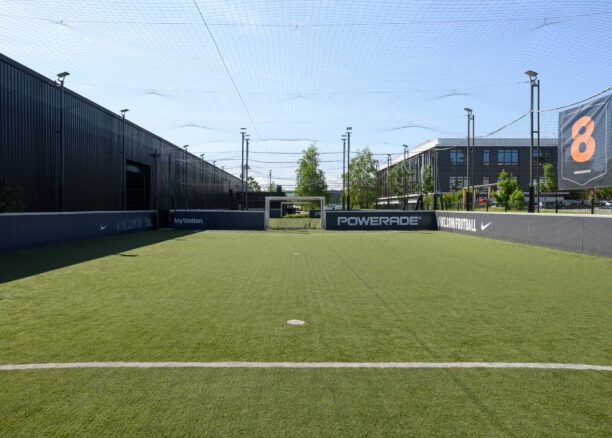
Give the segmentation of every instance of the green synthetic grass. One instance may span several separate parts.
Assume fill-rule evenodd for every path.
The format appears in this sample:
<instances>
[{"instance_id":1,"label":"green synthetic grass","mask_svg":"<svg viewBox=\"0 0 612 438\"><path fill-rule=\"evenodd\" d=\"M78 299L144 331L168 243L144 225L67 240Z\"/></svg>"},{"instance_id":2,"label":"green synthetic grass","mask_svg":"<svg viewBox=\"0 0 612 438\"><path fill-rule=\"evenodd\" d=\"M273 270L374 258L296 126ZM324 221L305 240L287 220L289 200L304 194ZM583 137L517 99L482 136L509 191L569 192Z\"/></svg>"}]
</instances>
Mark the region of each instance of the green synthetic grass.
<instances>
[{"instance_id":1,"label":"green synthetic grass","mask_svg":"<svg viewBox=\"0 0 612 438\"><path fill-rule=\"evenodd\" d=\"M192 234L158 231L0 255L0 364L103 361L444 362L543 362L612 365L612 302L609 284L612 259L437 232L204 232ZM70 370L0 371L0 435L110 435L377 436L405 435L560 436L566 435L607 436L612 435L612 373L595 371L471 369L395 370L359 369L92 369ZM288 319L304 319L305 326L286 325Z\"/></svg>"}]
</instances>

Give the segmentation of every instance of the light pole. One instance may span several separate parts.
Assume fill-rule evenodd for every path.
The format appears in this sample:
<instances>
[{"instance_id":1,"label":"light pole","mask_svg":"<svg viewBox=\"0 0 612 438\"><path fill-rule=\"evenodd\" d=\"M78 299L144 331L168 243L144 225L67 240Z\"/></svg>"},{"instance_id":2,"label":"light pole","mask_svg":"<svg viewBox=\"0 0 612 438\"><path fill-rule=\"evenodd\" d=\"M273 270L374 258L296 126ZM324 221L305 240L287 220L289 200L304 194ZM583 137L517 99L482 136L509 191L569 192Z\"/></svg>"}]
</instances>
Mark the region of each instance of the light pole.
<instances>
[{"instance_id":1,"label":"light pole","mask_svg":"<svg viewBox=\"0 0 612 438\"><path fill-rule=\"evenodd\" d=\"M528 212L535 213L534 202L533 168L534 133L537 133L537 148L538 160L539 158L540 128L539 112L540 106L539 79L537 78L538 73L528 69L525 73L529 76L530 80L530 140L529 163L529 189ZM537 87L537 110L538 114L537 123L537 129L534 129L534 91ZM539 198L538 200L538 211L539 209ZM539 168L538 170L538 179L539 177Z\"/></svg>"},{"instance_id":2,"label":"light pole","mask_svg":"<svg viewBox=\"0 0 612 438\"><path fill-rule=\"evenodd\" d=\"M350 176L350 139L351 137L352 127L347 127L346 129L347 143L347 178L346 176L347 182L347 210L351 210L350 187L351 183Z\"/></svg>"},{"instance_id":3,"label":"light pole","mask_svg":"<svg viewBox=\"0 0 612 438\"><path fill-rule=\"evenodd\" d=\"M274 191L272 189L272 170L269 170L269 190L270 192Z\"/></svg>"},{"instance_id":4,"label":"light pole","mask_svg":"<svg viewBox=\"0 0 612 438\"><path fill-rule=\"evenodd\" d=\"M342 210L345 210L346 206L346 198L345 200L346 194L346 164L345 166L346 160L346 145L347 135L343 134L341 137L343 144L343 157L342 180Z\"/></svg>"},{"instance_id":5,"label":"light pole","mask_svg":"<svg viewBox=\"0 0 612 438\"><path fill-rule=\"evenodd\" d=\"M204 208L204 194L205 188L204 190L205 185L204 183L205 179L204 174L204 159L205 153L201 153L203 154L200 154L201 160L201 186L200 191L201 207Z\"/></svg>"},{"instance_id":6,"label":"light pole","mask_svg":"<svg viewBox=\"0 0 612 438\"><path fill-rule=\"evenodd\" d=\"M60 167L59 176L58 199L58 211L64 211L64 196L65 164L64 121L65 93L64 83L65 79L70 73L66 72L62 72L56 75L60 88L61 97L60 108Z\"/></svg>"},{"instance_id":7,"label":"light pole","mask_svg":"<svg viewBox=\"0 0 612 438\"><path fill-rule=\"evenodd\" d=\"M241 193L242 191L241 198L245 197L244 196L244 154L245 140L246 128L241 128L240 131L242 139L241 156L241 167L240 171L241 187ZM240 210L241 208L241 211L244 207L244 202L241 202Z\"/></svg>"},{"instance_id":8,"label":"light pole","mask_svg":"<svg viewBox=\"0 0 612 438\"><path fill-rule=\"evenodd\" d=\"M212 161L213 165L213 189L216 190L216 160L214 160Z\"/></svg>"},{"instance_id":9,"label":"light pole","mask_svg":"<svg viewBox=\"0 0 612 438\"><path fill-rule=\"evenodd\" d=\"M121 154L122 158L121 167L121 209L126 211L127 207L127 201L126 178L126 159L125 155L126 129L126 114L130 109L125 108L120 111L122 119L122 139Z\"/></svg>"},{"instance_id":10,"label":"light pole","mask_svg":"<svg viewBox=\"0 0 612 438\"><path fill-rule=\"evenodd\" d=\"M249 161L249 149L250 135L246 134L248 135L245 135L246 147L246 154L245 175L246 186L245 197L245 209L248 210L248 197L249 189L248 185L249 183L248 179Z\"/></svg>"},{"instance_id":11,"label":"light pole","mask_svg":"<svg viewBox=\"0 0 612 438\"><path fill-rule=\"evenodd\" d=\"M467 196L466 199L466 210L469 211L472 209L472 201L470 191L470 180L474 178L470 178L470 139L473 143L473 126L474 116L471 108L463 108L467 113L467 136L466 159ZM473 162L472 167L473 169Z\"/></svg>"},{"instance_id":12,"label":"light pole","mask_svg":"<svg viewBox=\"0 0 612 438\"><path fill-rule=\"evenodd\" d=\"M184 150L184 160L183 181L183 192L185 200L185 209L189 208L188 207L188 203L187 182L187 153L189 145L185 145L183 146Z\"/></svg>"},{"instance_id":13,"label":"light pole","mask_svg":"<svg viewBox=\"0 0 612 438\"><path fill-rule=\"evenodd\" d=\"M403 145L404 149L404 157L402 165L403 165L403 194L404 192L403 201L403 209L406 210L407 208L407 191L408 193L407 184L407 169L406 167L407 163L408 149L409 149L408 145L405 144Z\"/></svg>"},{"instance_id":14,"label":"light pole","mask_svg":"<svg viewBox=\"0 0 612 438\"><path fill-rule=\"evenodd\" d=\"M387 209L389 209L390 205L390 174L391 158L391 154L387 154L387 167L386 171L387 189Z\"/></svg>"}]
</instances>

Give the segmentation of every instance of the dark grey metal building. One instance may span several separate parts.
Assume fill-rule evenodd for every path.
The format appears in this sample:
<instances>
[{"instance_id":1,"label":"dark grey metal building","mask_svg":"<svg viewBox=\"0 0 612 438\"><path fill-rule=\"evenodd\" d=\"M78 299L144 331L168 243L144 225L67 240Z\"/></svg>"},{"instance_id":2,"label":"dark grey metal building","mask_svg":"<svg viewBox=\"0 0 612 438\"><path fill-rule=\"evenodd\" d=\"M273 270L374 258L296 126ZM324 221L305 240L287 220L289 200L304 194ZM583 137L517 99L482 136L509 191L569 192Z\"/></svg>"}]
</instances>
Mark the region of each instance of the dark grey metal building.
<instances>
[{"instance_id":1,"label":"dark grey metal building","mask_svg":"<svg viewBox=\"0 0 612 438\"><path fill-rule=\"evenodd\" d=\"M0 186L19 188L24 212L69 211L157 210L163 212L174 209L238 208L241 180L179 147L132 123L128 120L65 88L7 57L0 54Z\"/></svg>"}]
</instances>

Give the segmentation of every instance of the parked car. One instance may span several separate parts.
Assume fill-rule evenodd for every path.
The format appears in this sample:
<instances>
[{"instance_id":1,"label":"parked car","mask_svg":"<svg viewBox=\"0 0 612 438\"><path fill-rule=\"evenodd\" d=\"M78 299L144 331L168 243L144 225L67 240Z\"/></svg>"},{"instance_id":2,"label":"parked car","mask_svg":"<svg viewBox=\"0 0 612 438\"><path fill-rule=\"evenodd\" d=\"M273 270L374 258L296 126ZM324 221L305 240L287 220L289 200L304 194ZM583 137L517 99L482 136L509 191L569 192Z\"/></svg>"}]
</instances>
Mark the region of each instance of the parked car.
<instances>
[{"instance_id":1,"label":"parked car","mask_svg":"<svg viewBox=\"0 0 612 438\"><path fill-rule=\"evenodd\" d=\"M608 209L612 209L612 201L603 201L602 206L603 208Z\"/></svg>"}]
</instances>

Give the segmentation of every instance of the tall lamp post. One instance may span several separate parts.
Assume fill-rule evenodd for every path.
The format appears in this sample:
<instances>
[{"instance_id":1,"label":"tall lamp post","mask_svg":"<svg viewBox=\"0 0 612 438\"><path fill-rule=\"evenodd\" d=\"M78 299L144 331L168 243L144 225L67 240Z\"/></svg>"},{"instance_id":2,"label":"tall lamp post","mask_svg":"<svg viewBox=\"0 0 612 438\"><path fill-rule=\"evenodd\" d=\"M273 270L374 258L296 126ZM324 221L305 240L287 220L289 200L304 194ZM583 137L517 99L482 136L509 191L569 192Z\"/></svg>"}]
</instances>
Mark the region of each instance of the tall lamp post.
<instances>
[{"instance_id":1,"label":"tall lamp post","mask_svg":"<svg viewBox=\"0 0 612 438\"><path fill-rule=\"evenodd\" d=\"M200 154L201 160L201 182L200 193L201 205L203 209L204 207L204 194L205 188L204 190L205 185L204 180L205 182L204 171L204 159L205 153L201 153L203 154Z\"/></svg>"},{"instance_id":2,"label":"tall lamp post","mask_svg":"<svg viewBox=\"0 0 612 438\"><path fill-rule=\"evenodd\" d=\"M246 128L241 128L240 132L241 132L242 141L241 154L241 168L240 172L241 186L241 190L242 194L241 197L244 197L245 188L244 181L244 153ZM241 210L244 209L244 203L243 201L241 206Z\"/></svg>"},{"instance_id":3,"label":"tall lamp post","mask_svg":"<svg viewBox=\"0 0 612 438\"><path fill-rule=\"evenodd\" d=\"M404 149L404 156L402 166L403 164L403 194L404 192L403 201L403 209L406 210L407 208L407 197L408 193L407 182L407 164L408 150L409 146L405 144L403 145Z\"/></svg>"},{"instance_id":4,"label":"tall lamp post","mask_svg":"<svg viewBox=\"0 0 612 438\"><path fill-rule=\"evenodd\" d=\"M62 72L56 75L61 90L60 115L60 165L59 176L58 199L58 211L64 211L64 194L65 172L65 148L64 137L65 139L64 130L64 118L65 96L65 92L64 83L65 79L70 73L66 72Z\"/></svg>"},{"instance_id":5,"label":"tall lamp post","mask_svg":"<svg viewBox=\"0 0 612 438\"><path fill-rule=\"evenodd\" d=\"M214 160L212 161L213 165L213 190L217 191L216 186L216 160Z\"/></svg>"},{"instance_id":6,"label":"tall lamp post","mask_svg":"<svg viewBox=\"0 0 612 438\"><path fill-rule=\"evenodd\" d=\"M347 178L346 176L347 182L347 210L350 210L351 208L350 187L351 183L350 176L350 141L352 129L352 127L347 127L346 129L347 143Z\"/></svg>"},{"instance_id":7,"label":"tall lamp post","mask_svg":"<svg viewBox=\"0 0 612 438\"><path fill-rule=\"evenodd\" d=\"M537 155L539 160L540 127L540 82L538 78L538 73L528 69L525 73L530 79L530 141L529 164L529 189L528 212L535 213L534 202L533 164L534 134L537 134ZM535 104L534 92L537 87L537 128L534 128L534 102ZM539 179L539 167L538 169L538 181ZM538 200L538 212L539 210L539 198ZM538 191L538 198L539 196L539 189Z\"/></svg>"},{"instance_id":8,"label":"tall lamp post","mask_svg":"<svg viewBox=\"0 0 612 438\"><path fill-rule=\"evenodd\" d=\"M346 161L346 145L347 135L343 134L341 137L343 144L343 157L342 180L342 210L345 210L346 206L346 166L345 167Z\"/></svg>"},{"instance_id":9,"label":"tall lamp post","mask_svg":"<svg viewBox=\"0 0 612 438\"><path fill-rule=\"evenodd\" d=\"M121 166L121 209L126 211L127 207L127 201L126 178L126 158L125 154L126 132L126 113L130 110L126 108L120 110L122 121L122 136L121 155L122 159Z\"/></svg>"},{"instance_id":10,"label":"tall lamp post","mask_svg":"<svg viewBox=\"0 0 612 438\"><path fill-rule=\"evenodd\" d=\"M473 174L474 173L470 174L470 146L473 145L473 128L474 116L471 108L463 108L467 113L467 144L466 151L467 189L466 206L466 210L469 211L472 209L472 201L470 193L470 179L473 185ZM472 161L472 173L474 165Z\"/></svg>"},{"instance_id":11,"label":"tall lamp post","mask_svg":"<svg viewBox=\"0 0 612 438\"><path fill-rule=\"evenodd\" d=\"M391 158L391 154L387 154L387 167L386 171L387 189L387 209L389 209L390 205L390 174Z\"/></svg>"},{"instance_id":12,"label":"tall lamp post","mask_svg":"<svg viewBox=\"0 0 612 438\"><path fill-rule=\"evenodd\" d=\"M183 146L184 150L184 161L183 182L183 192L185 199L185 207L187 210L188 206L188 191L187 182L188 184L187 177L187 154L189 145L185 145Z\"/></svg>"},{"instance_id":13,"label":"tall lamp post","mask_svg":"<svg viewBox=\"0 0 612 438\"><path fill-rule=\"evenodd\" d=\"M248 200L249 188L248 184L249 184L248 178L249 164L249 151L250 135L246 134L248 135L245 135L246 147L246 152L245 173L246 188L245 195L245 209L248 210Z\"/></svg>"}]
</instances>

